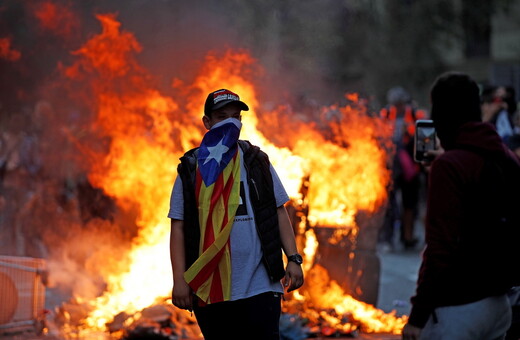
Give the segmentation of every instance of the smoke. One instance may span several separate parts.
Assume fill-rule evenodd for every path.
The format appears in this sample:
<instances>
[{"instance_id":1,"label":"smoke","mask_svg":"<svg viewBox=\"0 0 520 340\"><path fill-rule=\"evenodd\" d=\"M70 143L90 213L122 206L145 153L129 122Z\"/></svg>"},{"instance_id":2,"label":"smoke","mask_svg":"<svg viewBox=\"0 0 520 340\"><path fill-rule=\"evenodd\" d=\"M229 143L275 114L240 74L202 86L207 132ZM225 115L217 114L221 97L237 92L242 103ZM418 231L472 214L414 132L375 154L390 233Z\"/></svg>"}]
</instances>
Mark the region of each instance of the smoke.
<instances>
[{"instance_id":1,"label":"smoke","mask_svg":"<svg viewBox=\"0 0 520 340\"><path fill-rule=\"evenodd\" d=\"M221 53L229 48L251 50L258 55L267 71L264 80L272 86L260 86L266 93L259 93L271 103L281 100L295 100L303 111L309 105L306 96L310 84L320 87L319 79L308 78L304 87L298 76L279 72L287 65L295 62L271 50L284 42L269 40L285 28L280 26L287 14L287 9L275 6L267 17L271 26L279 31L259 36L257 24L249 22L251 8L234 1L223 2L210 0L194 2L162 1L126 1L124 7L119 0L79 2L64 0L29 2L7 0L0 7L0 192L0 248L4 254L48 258L51 275L50 284L72 295L87 297L97 296L104 288L104 278L112 272L120 272L121 259L138 233L139 209L131 204L119 201L88 180L94 163L109 151L111 138L96 121L96 106L93 101L95 89L86 85L91 80L85 71L97 72L77 62L83 56L82 45L101 31L98 14L111 13L121 24L121 30L134 33L137 44L129 43L128 49L135 53L137 67L134 76L153 84L155 88L182 104L186 102L183 84L192 80L208 53ZM112 83L114 93L131 85L120 82L121 88ZM258 10L268 14L270 6L256 4ZM144 112L136 112L134 118L148 120ZM293 66L292 71L297 73L299 69ZM301 62L309 67L308 61ZM146 72L138 71L141 66Z\"/></svg>"}]
</instances>

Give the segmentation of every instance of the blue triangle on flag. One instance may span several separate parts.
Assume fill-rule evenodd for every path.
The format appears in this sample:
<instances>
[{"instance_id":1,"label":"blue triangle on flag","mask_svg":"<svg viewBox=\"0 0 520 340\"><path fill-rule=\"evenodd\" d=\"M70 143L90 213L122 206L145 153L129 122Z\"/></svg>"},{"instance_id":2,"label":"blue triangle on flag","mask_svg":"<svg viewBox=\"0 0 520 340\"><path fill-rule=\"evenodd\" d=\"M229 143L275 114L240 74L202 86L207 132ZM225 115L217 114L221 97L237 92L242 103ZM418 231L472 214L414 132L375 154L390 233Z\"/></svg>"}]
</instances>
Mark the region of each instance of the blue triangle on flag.
<instances>
[{"instance_id":1,"label":"blue triangle on flag","mask_svg":"<svg viewBox=\"0 0 520 340\"><path fill-rule=\"evenodd\" d=\"M213 128L206 133L199 148L198 157L198 167L205 185L208 186L214 183L220 174L230 162L238 150L238 141L240 130L233 122L230 122Z\"/></svg>"}]
</instances>

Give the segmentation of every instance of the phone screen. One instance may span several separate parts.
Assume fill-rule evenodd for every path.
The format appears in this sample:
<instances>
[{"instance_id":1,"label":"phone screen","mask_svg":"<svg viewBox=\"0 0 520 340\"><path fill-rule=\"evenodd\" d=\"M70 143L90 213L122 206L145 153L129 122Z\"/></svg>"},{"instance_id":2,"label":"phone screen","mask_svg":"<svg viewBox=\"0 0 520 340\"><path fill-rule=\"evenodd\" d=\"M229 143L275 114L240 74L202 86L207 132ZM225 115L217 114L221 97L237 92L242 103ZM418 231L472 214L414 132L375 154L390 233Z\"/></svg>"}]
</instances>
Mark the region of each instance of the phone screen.
<instances>
[{"instance_id":1,"label":"phone screen","mask_svg":"<svg viewBox=\"0 0 520 340\"><path fill-rule=\"evenodd\" d=\"M416 123L416 127L414 139L414 160L417 162L426 161L430 161L434 158L431 156L426 156L425 153L436 148L436 134L435 129L433 125L433 121L429 120L417 120Z\"/></svg>"}]
</instances>

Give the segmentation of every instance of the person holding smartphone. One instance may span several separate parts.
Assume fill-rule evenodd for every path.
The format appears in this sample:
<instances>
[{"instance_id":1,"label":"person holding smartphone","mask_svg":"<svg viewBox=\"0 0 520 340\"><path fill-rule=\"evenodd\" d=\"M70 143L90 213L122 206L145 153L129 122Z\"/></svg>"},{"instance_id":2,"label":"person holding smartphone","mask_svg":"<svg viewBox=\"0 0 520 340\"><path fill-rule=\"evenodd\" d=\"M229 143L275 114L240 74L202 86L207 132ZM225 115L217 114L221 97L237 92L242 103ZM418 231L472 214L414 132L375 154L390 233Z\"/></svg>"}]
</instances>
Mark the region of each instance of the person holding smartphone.
<instances>
[{"instance_id":1,"label":"person holding smartphone","mask_svg":"<svg viewBox=\"0 0 520 340\"><path fill-rule=\"evenodd\" d=\"M511 260L519 258L516 253L520 221L517 210L520 205L520 198L517 194L520 189L520 159L509 150L491 124L482 122L478 84L466 74L452 72L441 75L435 82L431 90L431 118L444 152L434 160L430 170L425 229L426 246L424 250L415 295L411 298L412 306L407 325L403 328L402 339L407 340L478 340L503 339L511 324L511 307L506 294L519 278L517 272L510 267Z\"/></svg>"}]
</instances>

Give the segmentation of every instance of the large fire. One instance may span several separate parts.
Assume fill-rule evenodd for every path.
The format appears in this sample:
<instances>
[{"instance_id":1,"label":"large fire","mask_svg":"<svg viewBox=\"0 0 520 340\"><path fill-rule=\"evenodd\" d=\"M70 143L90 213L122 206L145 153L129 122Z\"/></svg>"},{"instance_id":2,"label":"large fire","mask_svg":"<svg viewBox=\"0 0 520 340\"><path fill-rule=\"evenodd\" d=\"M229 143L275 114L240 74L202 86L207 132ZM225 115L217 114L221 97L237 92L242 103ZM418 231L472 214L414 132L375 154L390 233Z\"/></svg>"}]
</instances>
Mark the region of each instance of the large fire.
<instances>
[{"instance_id":1,"label":"large fire","mask_svg":"<svg viewBox=\"0 0 520 340\"><path fill-rule=\"evenodd\" d=\"M389 138L389 131L376 119L371 117L357 95L349 94L344 98L345 106L322 107L320 114L322 126L296 119L284 106L267 111L261 107L251 70L256 67L256 62L247 51L229 50L222 54L210 53L192 83L174 81L173 89L183 95L187 103L181 103L153 87L150 76L134 56L143 49L132 33L122 30L114 15L97 15L103 29L72 54L77 58L74 64L60 68L71 83L84 83L92 95L90 104L96 112L95 132L109 141L106 151L86 150L89 160L88 180L115 200L122 209L136 209L139 231L125 257L106 263L106 268L99 268L106 282L106 288L101 296L87 300L78 295L77 300L88 305L90 312L77 336L94 331L104 331L117 314L124 312L132 314L169 297L172 286L168 245L170 225L166 217L171 189L176 173L177 161L184 151L197 146L203 135L201 115L205 94L219 88L228 88L238 93L252 110L243 114L242 139L250 140L268 153L295 205L309 208L296 229L306 258L307 285L290 297L284 310L302 314L311 321L321 319L337 329L349 331L361 324L363 331L399 333L407 318L385 313L346 294L338 284L331 280L323 267L311 265L319 245L313 230L323 225L341 231L338 237L348 234L355 237L361 227L355 223L358 212L375 213L385 201L389 174L386 166L387 156L381 142ZM3 54L16 59L15 52L9 52L9 42L4 42ZM54 13L49 6L40 8L40 17ZM110 259L111 253L100 254ZM344 320L347 314L352 320Z\"/></svg>"}]
</instances>

